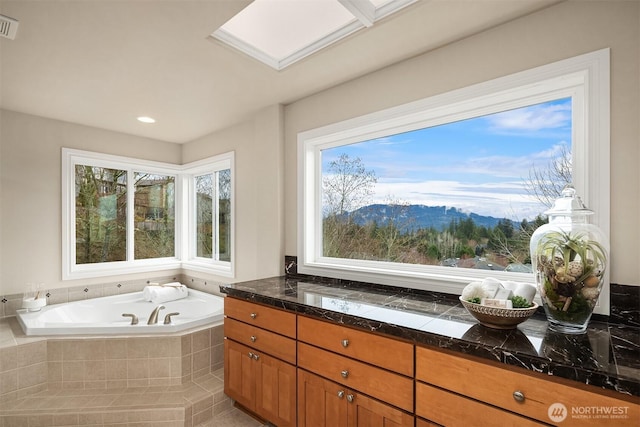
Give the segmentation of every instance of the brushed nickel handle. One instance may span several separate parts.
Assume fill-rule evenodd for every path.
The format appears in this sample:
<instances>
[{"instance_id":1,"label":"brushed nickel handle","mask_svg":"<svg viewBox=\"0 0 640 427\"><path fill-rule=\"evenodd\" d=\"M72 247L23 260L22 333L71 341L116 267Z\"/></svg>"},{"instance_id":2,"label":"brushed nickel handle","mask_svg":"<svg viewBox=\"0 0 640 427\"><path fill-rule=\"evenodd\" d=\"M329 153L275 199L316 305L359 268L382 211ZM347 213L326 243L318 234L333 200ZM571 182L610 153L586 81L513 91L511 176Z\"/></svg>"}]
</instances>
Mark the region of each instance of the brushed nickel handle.
<instances>
[{"instance_id":1,"label":"brushed nickel handle","mask_svg":"<svg viewBox=\"0 0 640 427\"><path fill-rule=\"evenodd\" d=\"M347 401L349 402L353 402L355 397L353 396L355 395L349 394L347 396Z\"/></svg>"},{"instance_id":2,"label":"brushed nickel handle","mask_svg":"<svg viewBox=\"0 0 640 427\"><path fill-rule=\"evenodd\" d=\"M165 317L163 322L165 325L172 324L172 320L171 317L174 316L180 315L180 313L178 312L171 312L173 313L168 313Z\"/></svg>"},{"instance_id":3,"label":"brushed nickel handle","mask_svg":"<svg viewBox=\"0 0 640 427\"><path fill-rule=\"evenodd\" d=\"M127 313L123 313L122 316L125 317L130 317L131 319L131 325L137 325L138 323L138 317L134 314Z\"/></svg>"},{"instance_id":4,"label":"brushed nickel handle","mask_svg":"<svg viewBox=\"0 0 640 427\"><path fill-rule=\"evenodd\" d=\"M520 391L514 391L513 394L513 398L518 402L524 402L525 400L525 394Z\"/></svg>"},{"instance_id":5,"label":"brushed nickel handle","mask_svg":"<svg viewBox=\"0 0 640 427\"><path fill-rule=\"evenodd\" d=\"M341 342L342 346L345 348L347 348L349 344L349 340L347 339L343 339Z\"/></svg>"},{"instance_id":6,"label":"brushed nickel handle","mask_svg":"<svg viewBox=\"0 0 640 427\"><path fill-rule=\"evenodd\" d=\"M252 359L254 358L254 354L253 352L249 352L248 355L248 357Z\"/></svg>"},{"instance_id":7,"label":"brushed nickel handle","mask_svg":"<svg viewBox=\"0 0 640 427\"><path fill-rule=\"evenodd\" d=\"M349 374L348 370L342 370L341 372L341 376L346 379L347 377L348 379Z\"/></svg>"},{"instance_id":8,"label":"brushed nickel handle","mask_svg":"<svg viewBox=\"0 0 640 427\"><path fill-rule=\"evenodd\" d=\"M251 342L255 342L257 339L257 337L255 336L251 336L250 338Z\"/></svg>"},{"instance_id":9,"label":"brushed nickel handle","mask_svg":"<svg viewBox=\"0 0 640 427\"><path fill-rule=\"evenodd\" d=\"M338 398L342 399L344 397L345 393L343 390L339 390L337 394Z\"/></svg>"},{"instance_id":10,"label":"brushed nickel handle","mask_svg":"<svg viewBox=\"0 0 640 427\"><path fill-rule=\"evenodd\" d=\"M253 359L257 361L258 359L259 361L260 356L258 354L254 354L253 357Z\"/></svg>"},{"instance_id":11,"label":"brushed nickel handle","mask_svg":"<svg viewBox=\"0 0 640 427\"><path fill-rule=\"evenodd\" d=\"M252 319L256 319L257 315L257 313L253 312L250 314L250 316Z\"/></svg>"}]
</instances>

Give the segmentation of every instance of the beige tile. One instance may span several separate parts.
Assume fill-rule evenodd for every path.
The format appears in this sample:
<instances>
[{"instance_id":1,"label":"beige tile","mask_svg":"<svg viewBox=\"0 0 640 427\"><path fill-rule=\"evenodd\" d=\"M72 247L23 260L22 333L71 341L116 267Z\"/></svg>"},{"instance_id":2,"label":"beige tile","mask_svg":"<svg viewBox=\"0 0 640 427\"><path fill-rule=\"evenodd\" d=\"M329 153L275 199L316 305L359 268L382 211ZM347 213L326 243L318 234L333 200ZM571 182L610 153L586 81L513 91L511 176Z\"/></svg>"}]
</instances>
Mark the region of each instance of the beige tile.
<instances>
[{"instance_id":1,"label":"beige tile","mask_svg":"<svg viewBox=\"0 0 640 427\"><path fill-rule=\"evenodd\" d=\"M14 370L0 373L0 396L8 393L17 391L18 387L18 379L17 370Z\"/></svg>"},{"instance_id":2,"label":"beige tile","mask_svg":"<svg viewBox=\"0 0 640 427\"><path fill-rule=\"evenodd\" d=\"M59 382L63 380L63 369L62 371L63 362L59 361L48 361L48 382Z\"/></svg>"},{"instance_id":3,"label":"beige tile","mask_svg":"<svg viewBox=\"0 0 640 427\"><path fill-rule=\"evenodd\" d=\"M47 359L50 361L63 361L63 345L62 341L56 340L47 340Z\"/></svg>"},{"instance_id":4,"label":"beige tile","mask_svg":"<svg viewBox=\"0 0 640 427\"><path fill-rule=\"evenodd\" d=\"M31 343L17 346L18 367L22 367L44 362L47 360L47 345L46 341L38 341L40 342Z\"/></svg>"},{"instance_id":5,"label":"beige tile","mask_svg":"<svg viewBox=\"0 0 640 427\"><path fill-rule=\"evenodd\" d=\"M79 425L84 426L97 425L101 425L103 422L103 415L101 412L95 413L85 413L87 412L78 414L78 419Z\"/></svg>"},{"instance_id":6,"label":"beige tile","mask_svg":"<svg viewBox=\"0 0 640 427\"><path fill-rule=\"evenodd\" d=\"M79 415L75 413L69 413L67 414L54 414L53 419L53 426L74 426L79 425Z\"/></svg>"},{"instance_id":7,"label":"beige tile","mask_svg":"<svg viewBox=\"0 0 640 427\"><path fill-rule=\"evenodd\" d=\"M4 422L4 426L7 427L28 427L28 416L5 416L3 420Z\"/></svg>"},{"instance_id":8,"label":"beige tile","mask_svg":"<svg viewBox=\"0 0 640 427\"><path fill-rule=\"evenodd\" d=\"M192 417L193 426L194 425L198 426L197 425L211 420L213 417L213 408L211 407L199 413L195 413Z\"/></svg>"},{"instance_id":9,"label":"beige tile","mask_svg":"<svg viewBox=\"0 0 640 427\"><path fill-rule=\"evenodd\" d=\"M131 359L127 361L127 379L149 379L149 359Z\"/></svg>"},{"instance_id":10,"label":"beige tile","mask_svg":"<svg viewBox=\"0 0 640 427\"><path fill-rule=\"evenodd\" d=\"M66 361L66 360L62 362L62 373L64 382L75 381L85 381L85 362L81 360L73 361Z\"/></svg>"},{"instance_id":11,"label":"beige tile","mask_svg":"<svg viewBox=\"0 0 640 427\"><path fill-rule=\"evenodd\" d=\"M88 360L84 362L85 377L85 381L106 380L106 360Z\"/></svg>"},{"instance_id":12,"label":"beige tile","mask_svg":"<svg viewBox=\"0 0 640 427\"><path fill-rule=\"evenodd\" d=\"M192 336L191 334L188 334L181 336L181 341L182 353L181 353L183 356L188 355L192 353Z\"/></svg>"},{"instance_id":13,"label":"beige tile","mask_svg":"<svg viewBox=\"0 0 640 427\"><path fill-rule=\"evenodd\" d=\"M105 359L127 359L127 339L105 339Z\"/></svg>"},{"instance_id":14,"label":"beige tile","mask_svg":"<svg viewBox=\"0 0 640 427\"><path fill-rule=\"evenodd\" d=\"M30 415L28 418L28 423L29 427L49 427L53 425L53 414L42 414L40 415Z\"/></svg>"},{"instance_id":15,"label":"beige tile","mask_svg":"<svg viewBox=\"0 0 640 427\"><path fill-rule=\"evenodd\" d=\"M158 338L151 338L147 339L148 357L172 357L181 355L181 341L180 337L162 337Z\"/></svg>"},{"instance_id":16,"label":"beige tile","mask_svg":"<svg viewBox=\"0 0 640 427\"><path fill-rule=\"evenodd\" d=\"M127 382L127 387L144 387L149 385L149 380L148 378L145 378L141 379L128 379Z\"/></svg>"},{"instance_id":17,"label":"beige tile","mask_svg":"<svg viewBox=\"0 0 640 427\"><path fill-rule=\"evenodd\" d=\"M20 368L17 369L18 377L18 389L21 389L29 387L40 384L45 384L47 379L47 370L48 366L47 362L42 362Z\"/></svg>"},{"instance_id":18,"label":"beige tile","mask_svg":"<svg viewBox=\"0 0 640 427\"><path fill-rule=\"evenodd\" d=\"M171 378L171 358L152 358L148 359L149 378Z\"/></svg>"},{"instance_id":19,"label":"beige tile","mask_svg":"<svg viewBox=\"0 0 640 427\"><path fill-rule=\"evenodd\" d=\"M127 359L119 359L117 360L105 360L105 377L107 380L122 379L127 379Z\"/></svg>"},{"instance_id":20,"label":"beige tile","mask_svg":"<svg viewBox=\"0 0 640 427\"><path fill-rule=\"evenodd\" d=\"M85 390L87 390L106 389L106 380L96 380L92 381L86 381L84 382L84 386Z\"/></svg>"},{"instance_id":21,"label":"beige tile","mask_svg":"<svg viewBox=\"0 0 640 427\"><path fill-rule=\"evenodd\" d=\"M198 331L192 335L193 339L192 346L192 352L194 353L210 348L210 332L207 328L206 330Z\"/></svg>"},{"instance_id":22,"label":"beige tile","mask_svg":"<svg viewBox=\"0 0 640 427\"><path fill-rule=\"evenodd\" d=\"M127 341L127 358L130 359L143 358L147 358L149 354L147 340L144 338L128 338Z\"/></svg>"},{"instance_id":23,"label":"beige tile","mask_svg":"<svg viewBox=\"0 0 640 427\"><path fill-rule=\"evenodd\" d=\"M211 352L209 348L193 353L193 364L192 368L193 372L200 372L204 370L208 373L210 369L210 364Z\"/></svg>"},{"instance_id":24,"label":"beige tile","mask_svg":"<svg viewBox=\"0 0 640 427\"><path fill-rule=\"evenodd\" d=\"M192 373L192 359L191 355L185 355L187 356L183 356L181 361L182 367L182 376L190 376Z\"/></svg>"},{"instance_id":25,"label":"beige tile","mask_svg":"<svg viewBox=\"0 0 640 427\"><path fill-rule=\"evenodd\" d=\"M217 326L210 329L211 333L211 346L221 344L223 343L224 335L224 329L223 325L219 325L221 326Z\"/></svg>"},{"instance_id":26,"label":"beige tile","mask_svg":"<svg viewBox=\"0 0 640 427\"><path fill-rule=\"evenodd\" d=\"M105 360L105 341L102 339L86 339L84 340L69 340L63 342L63 361L78 360Z\"/></svg>"},{"instance_id":27,"label":"beige tile","mask_svg":"<svg viewBox=\"0 0 640 427\"><path fill-rule=\"evenodd\" d=\"M18 367L17 358L17 350L16 346L13 346L5 348L0 348L0 373L15 369Z\"/></svg>"}]
</instances>

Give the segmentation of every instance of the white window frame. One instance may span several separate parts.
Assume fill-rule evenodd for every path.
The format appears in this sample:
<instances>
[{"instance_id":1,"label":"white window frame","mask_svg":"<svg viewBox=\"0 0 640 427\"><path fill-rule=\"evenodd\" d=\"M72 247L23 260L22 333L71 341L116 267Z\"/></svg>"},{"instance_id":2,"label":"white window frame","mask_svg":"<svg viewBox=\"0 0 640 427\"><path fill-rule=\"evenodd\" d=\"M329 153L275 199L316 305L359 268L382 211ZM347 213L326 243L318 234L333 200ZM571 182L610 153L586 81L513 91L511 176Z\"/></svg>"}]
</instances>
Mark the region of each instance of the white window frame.
<instances>
[{"instance_id":1,"label":"white window frame","mask_svg":"<svg viewBox=\"0 0 640 427\"><path fill-rule=\"evenodd\" d=\"M574 185L588 207L594 211L593 222L609 236L610 208L609 184L610 180L610 150L609 48L593 52L395 107L303 132L298 134L298 267L299 273L449 293L459 294L464 286L471 281L485 278L489 274L498 279L534 283L533 274L514 273L434 266L350 259L322 257L322 189L321 150L380 137L453 122L562 98L571 97L573 102L572 153ZM595 312L609 315L609 274Z\"/></svg>"},{"instance_id":2,"label":"white window frame","mask_svg":"<svg viewBox=\"0 0 640 427\"><path fill-rule=\"evenodd\" d=\"M148 272L182 268L189 268L226 277L234 277L234 228L235 224L234 193L234 152L228 153L184 165L178 165L73 149L62 148L62 280L70 280ZM127 188L127 261L84 264L76 264L75 193L75 165L85 165L123 170L128 172ZM134 201L133 172L143 172L175 177L175 256L149 259L133 259L134 249L134 236L133 211ZM191 249L195 247L195 234L191 234L191 224L195 215L194 205L190 201L194 198L189 192L193 185L190 180L194 172L199 170L213 172L225 169L231 169L231 210L230 249L231 261L221 261L201 259L193 259Z\"/></svg>"},{"instance_id":3,"label":"white window frame","mask_svg":"<svg viewBox=\"0 0 640 427\"><path fill-rule=\"evenodd\" d=\"M188 219L183 226L186 228L185 232L191 237L182 255L183 267L192 270L211 273L212 272L225 277L235 277L234 263L235 209L234 185L235 181L234 170L234 153L232 152L189 164L183 170L185 195L187 194L183 201L186 211L190 213ZM226 169L230 169L231 186L230 191L231 202L230 211L230 261L221 261L218 256L218 239L214 235L215 258L197 257L196 227L197 219L195 177L215 173ZM215 213L218 218L219 212L216 206ZM214 232L217 233L217 227L213 227ZM218 186L214 185L217 193ZM214 219L216 224L219 222Z\"/></svg>"}]
</instances>

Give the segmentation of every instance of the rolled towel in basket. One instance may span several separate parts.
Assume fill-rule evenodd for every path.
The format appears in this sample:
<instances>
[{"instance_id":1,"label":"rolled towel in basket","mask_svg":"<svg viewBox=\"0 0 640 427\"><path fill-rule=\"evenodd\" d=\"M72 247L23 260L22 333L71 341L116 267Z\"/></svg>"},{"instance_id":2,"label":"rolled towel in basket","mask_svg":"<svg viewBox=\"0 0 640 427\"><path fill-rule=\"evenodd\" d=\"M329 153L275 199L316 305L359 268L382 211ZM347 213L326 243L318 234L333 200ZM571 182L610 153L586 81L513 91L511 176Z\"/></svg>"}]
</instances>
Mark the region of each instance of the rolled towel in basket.
<instances>
[{"instance_id":1,"label":"rolled towel in basket","mask_svg":"<svg viewBox=\"0 0 640 427\"><path fill-rule=\"evenodd\" d=\"M146 301L150 301L156 304L182 299L188 297L188 290L186 286L178 283L172 283L165 285L160 285L146 286L143 290L143 297Z\"/></svg>"}]
</instances>

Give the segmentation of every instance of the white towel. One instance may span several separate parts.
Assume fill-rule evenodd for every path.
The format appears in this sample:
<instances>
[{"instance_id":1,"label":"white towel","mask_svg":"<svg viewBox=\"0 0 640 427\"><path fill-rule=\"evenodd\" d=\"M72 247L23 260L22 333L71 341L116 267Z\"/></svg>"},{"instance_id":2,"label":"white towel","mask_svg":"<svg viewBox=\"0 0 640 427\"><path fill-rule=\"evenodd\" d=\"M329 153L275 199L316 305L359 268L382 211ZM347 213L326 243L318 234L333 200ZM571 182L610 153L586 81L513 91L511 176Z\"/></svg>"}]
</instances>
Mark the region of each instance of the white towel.
<instances>
[{"instance_id":1,"label":"white towel","mask_svg":"<svg viewBox=\"0 0 640 427\"><path fill-rule=\"evenodd\" d=\"M188 297L188 290L186 286L178 283L170 283L172 284L162 285L146 286L143 290L143 297L146 301L150 301L156 304L182 299Z\"/></svg>"}]
</instances>

